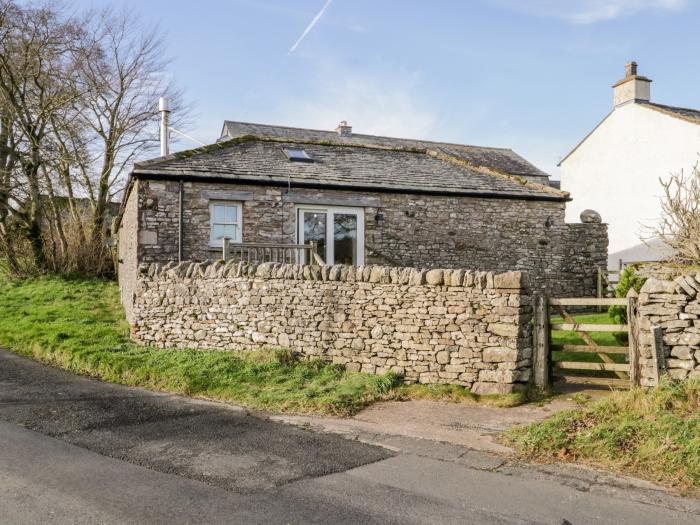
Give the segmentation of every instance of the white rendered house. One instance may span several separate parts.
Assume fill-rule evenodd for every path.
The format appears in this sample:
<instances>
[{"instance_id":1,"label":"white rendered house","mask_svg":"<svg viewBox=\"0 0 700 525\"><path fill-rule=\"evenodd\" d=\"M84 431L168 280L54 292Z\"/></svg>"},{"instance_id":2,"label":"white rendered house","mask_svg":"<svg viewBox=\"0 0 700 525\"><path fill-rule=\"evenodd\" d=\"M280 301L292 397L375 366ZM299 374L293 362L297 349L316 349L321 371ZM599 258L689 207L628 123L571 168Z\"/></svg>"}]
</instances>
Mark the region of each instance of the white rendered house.
<instances>
[{"instance_id":1,"label":"white rendered house","mask_svg":"<svg viewBox=\"0 0 700 525\"><path fill-rule=\"evenodd\" d=\"M667 178L672 173L692 170L700 158L700 111L658 104L651 102L650 91L651 80L637 74L637 63L631 62L626 65L626 76L614 85L614 103L612 111L560 162L562 189L570 193L574 201L567 206L566 217L569 222L576 220L582 211L589 208L597 210L609 225L609 247L611 266L618 260L616 253L635 248L638 260L655 260L664 256L651 248L646 250L639 244L650 236L649 228L657 224L660 213L660 198L663 193L659 178Z\"/></svg>"}]
</instances>

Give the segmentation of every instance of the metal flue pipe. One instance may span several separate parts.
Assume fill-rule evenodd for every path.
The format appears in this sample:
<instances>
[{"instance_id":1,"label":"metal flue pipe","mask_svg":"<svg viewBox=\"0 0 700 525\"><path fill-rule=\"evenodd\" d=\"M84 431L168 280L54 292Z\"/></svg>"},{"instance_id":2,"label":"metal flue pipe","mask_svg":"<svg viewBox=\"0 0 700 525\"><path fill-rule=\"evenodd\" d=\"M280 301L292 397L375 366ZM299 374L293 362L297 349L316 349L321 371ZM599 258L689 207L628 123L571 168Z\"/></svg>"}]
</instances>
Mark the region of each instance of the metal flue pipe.
<instances>
[{"instance_id":1,"label":"metal flue pipe","mask_svg":"<svg viewBox=\"0 0 700 525\"><path fill-rule=\"evenodd\" d=\"M161 113L160 130L160 156L166 156L169 154L169 115L170 111L168 101L166 97L160 97L159 102L159 112Z\"/></svg>"}]
</instances>

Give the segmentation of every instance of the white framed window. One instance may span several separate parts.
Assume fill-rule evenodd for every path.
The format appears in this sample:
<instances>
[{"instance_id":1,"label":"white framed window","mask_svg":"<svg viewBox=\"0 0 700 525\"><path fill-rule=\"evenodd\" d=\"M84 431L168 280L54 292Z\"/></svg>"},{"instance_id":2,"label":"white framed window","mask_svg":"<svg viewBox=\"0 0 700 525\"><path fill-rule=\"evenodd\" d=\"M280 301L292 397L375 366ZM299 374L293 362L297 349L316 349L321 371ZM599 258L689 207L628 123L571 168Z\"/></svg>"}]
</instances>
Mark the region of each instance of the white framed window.
<instances>
[{"instance_id":1,"label":"white framed window","mask_svg":"<svg viewBox=\"0 0 700 525\"><path fill-rule=\"evenodd\" d=\"M241 242L242 238L242 204L239 202L223 201L210 201L209 205L210 215L210 237L209 244L213 247L221 247L223 237L228 237L231 242Z\"/></svg>"}]
</instances>

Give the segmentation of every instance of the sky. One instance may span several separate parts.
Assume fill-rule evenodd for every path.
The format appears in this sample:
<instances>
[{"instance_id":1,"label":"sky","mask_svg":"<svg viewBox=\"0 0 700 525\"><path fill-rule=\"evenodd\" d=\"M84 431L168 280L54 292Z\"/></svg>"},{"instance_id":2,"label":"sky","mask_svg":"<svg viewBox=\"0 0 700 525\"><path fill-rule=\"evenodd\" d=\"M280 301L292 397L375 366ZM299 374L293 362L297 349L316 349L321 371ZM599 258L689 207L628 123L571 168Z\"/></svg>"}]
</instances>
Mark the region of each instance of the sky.
<instances>
[{"instance_id":1,"label":"sky","mask_svg":"<svg viewBox=\"0 0 700 525\"><path fill-rule=\"evenodd\" d=\"M557 163L612 109L612 84L624 76L624 63L633 59L639 63L639 73L652 78L652 101L700 109L700 39L696 37L700 20L700 0L131 0L72 0L77 7L100 7L108 5L135 13L145 28L157 27L164 33L170 74L194 107L190 126L182 130L206 144L218 139L224 119L333 130L340 120L347 120L355 132L510 148L557 178Z\"/></svg>"}]
</instances>

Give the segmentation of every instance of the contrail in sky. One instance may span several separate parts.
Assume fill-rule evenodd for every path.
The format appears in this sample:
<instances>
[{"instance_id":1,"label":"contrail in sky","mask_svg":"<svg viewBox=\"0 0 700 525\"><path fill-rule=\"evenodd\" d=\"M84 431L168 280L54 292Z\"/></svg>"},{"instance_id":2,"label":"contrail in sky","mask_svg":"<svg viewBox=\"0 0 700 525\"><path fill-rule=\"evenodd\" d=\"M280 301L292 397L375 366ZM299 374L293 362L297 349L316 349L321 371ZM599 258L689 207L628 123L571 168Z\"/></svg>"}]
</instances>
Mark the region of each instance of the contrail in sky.
<instances>
[{"instance_id":1,"label":"contrail in sky","mask_svg":"<svg viewBox=\"0 0 700 525\"><path fill-rule=\"evenodd\" d=\"M333 0L327 0L321 9L316 15L306 28L298 39L293 45L288 52L288 55L291 55L297 48L306 36L310 32L320 19Z\"/></svg>"}]
</instances>

